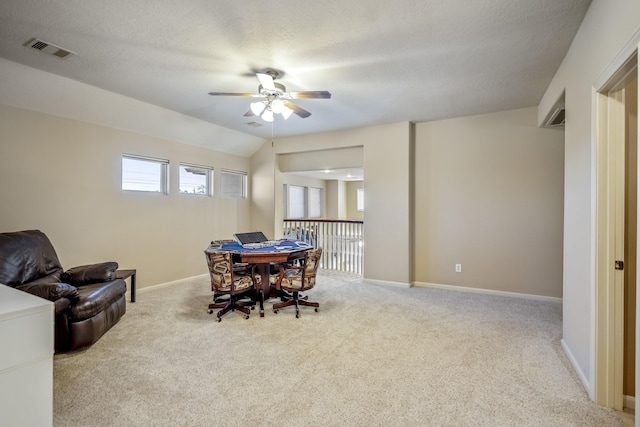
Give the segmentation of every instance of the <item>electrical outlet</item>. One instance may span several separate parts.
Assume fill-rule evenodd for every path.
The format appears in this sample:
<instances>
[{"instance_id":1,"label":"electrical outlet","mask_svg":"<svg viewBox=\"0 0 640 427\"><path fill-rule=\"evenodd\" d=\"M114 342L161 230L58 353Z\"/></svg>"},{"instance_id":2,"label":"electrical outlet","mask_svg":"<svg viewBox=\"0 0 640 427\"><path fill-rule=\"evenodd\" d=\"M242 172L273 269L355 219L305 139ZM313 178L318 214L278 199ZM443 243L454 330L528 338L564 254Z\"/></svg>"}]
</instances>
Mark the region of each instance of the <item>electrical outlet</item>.
<instances>
[{"instance_id":1,"label":"electrical outlet","mask_svg":"<svg viewBox=\"0 0 640 427\"><path fill-rule=\"evenodd\" d=\"M462 270L462 265L460 264L455 264L455 272L460 273Z\"/></svg>"}]
</instances>

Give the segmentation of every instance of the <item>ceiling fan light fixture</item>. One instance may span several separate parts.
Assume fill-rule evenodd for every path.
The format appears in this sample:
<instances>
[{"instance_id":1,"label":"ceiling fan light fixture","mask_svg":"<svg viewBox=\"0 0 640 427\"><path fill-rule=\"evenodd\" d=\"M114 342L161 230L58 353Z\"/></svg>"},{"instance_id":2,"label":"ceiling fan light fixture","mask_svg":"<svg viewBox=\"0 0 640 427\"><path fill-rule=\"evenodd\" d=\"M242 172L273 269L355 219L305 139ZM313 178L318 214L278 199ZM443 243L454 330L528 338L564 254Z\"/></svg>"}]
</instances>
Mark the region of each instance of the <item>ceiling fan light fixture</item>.
<instances>
[{"instance_id":1,"label":"ceiling fan light fixture","mask_svg":"<svg viewBox=\"0 0 640 427\"><path fill-rule=\"evenodd\" d=\"M281 114L283 110L284 106L284 105L283 101L279 99L276 99L271 102L271 111L275 114Z\"/></svg>"},{"instance_id":2,"label":"ceiling fan light fixture","mask_svg":"<svg viewBox=\"0 0 640 427\"><path fill-rule=\"evenodd\" d=\"M262 119L267 122L273 122L274 118L273 112L269 109L265 109L261 116Z\"/></svg>"},{"instance_id":3,"label":"ceiling fan light fixture","mask_svg":"<svg viewBox=\"0 0 640 427\"><path fill-rule=\"evenodd\" d=\"M327 91L307 91L287 92L286 88L283 84L273 81L283 74L275 70L265 70L267 71L255 73L260 83L258 87L258 94L229 92L208 92L212 96L231 96L254 97L265 98L265 100L257 102L250 103L250 110L244 114L245 117L258 116L267 122L273 122L275 114L281 114L284 120L289 118L294 113L303 119L312 116L310 112L291 102L291 100L298 99L331 99L331 94Z\"/></svg>"},{"instance_id":4,"label":"ceiling fan light fixture","mask_svg":"<svg viewBox=\"0 0 640 427\"><path fill-rule=\"evenodd\" d=\"M250 104L250 108L253 113L258 116L262 113L266 106L265 102L259 101L261 102L254 102Z\"/></svg>"}]
</instances>

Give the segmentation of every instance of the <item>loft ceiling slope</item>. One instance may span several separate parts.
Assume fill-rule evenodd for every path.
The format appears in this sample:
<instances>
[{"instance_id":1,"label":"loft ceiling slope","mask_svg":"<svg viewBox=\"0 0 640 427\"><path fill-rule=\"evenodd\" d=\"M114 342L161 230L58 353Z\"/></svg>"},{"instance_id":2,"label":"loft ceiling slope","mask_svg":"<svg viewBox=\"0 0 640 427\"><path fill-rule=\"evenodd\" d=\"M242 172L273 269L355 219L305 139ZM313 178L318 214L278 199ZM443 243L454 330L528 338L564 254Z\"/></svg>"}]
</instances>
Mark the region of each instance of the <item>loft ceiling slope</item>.
<instances>
[{"instance_id":1,"label":"loft ceiling slope","mask_svg":"<svg viewBox=\"0 0 640 427\"><path fill-rule=\"evenodd\" d=\"M9 85L0 85L0 104L81 121L156 137L163 139L169 139L213 150L250 158L263 144L265 139L214 124L164 108L98 88L70 79L0 58L0 81L13 83Z\"/></svg>"}]
</instances>

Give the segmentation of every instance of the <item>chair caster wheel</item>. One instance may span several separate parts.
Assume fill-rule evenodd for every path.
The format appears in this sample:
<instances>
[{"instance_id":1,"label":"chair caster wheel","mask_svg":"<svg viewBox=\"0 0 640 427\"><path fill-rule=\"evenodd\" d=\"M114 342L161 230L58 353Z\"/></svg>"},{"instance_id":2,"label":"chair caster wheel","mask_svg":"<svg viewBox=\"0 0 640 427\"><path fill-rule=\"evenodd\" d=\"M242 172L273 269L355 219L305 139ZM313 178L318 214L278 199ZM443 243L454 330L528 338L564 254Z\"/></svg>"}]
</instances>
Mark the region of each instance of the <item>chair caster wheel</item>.
<instances>
[{"instance_id":1,"label":"chair caster wheel","mask_svg":"<svg viewBox=\"0 0 640 427\"><path fill-rule=\"evenodd\" d=\"M217 316L216 321L217 322L219 322L217 323L221 322L221 318L218 318Z\"/></svg>"},{"instance_id":2,"label":"chair caster wheel","mask_svg":"<svg viewBox=\"0 0 640 427\"><path fill-rule=\"evenodd\" d=\"M278 310L273 310L274 314L277 314L278 312Z\"/></svg>"},{"instance_id":3,"label":"chair caster wheel","mask_svg":"<svg viewBox=\"0 0 640 427\"><path fill-rule=\"evenodd\" d=\"M296 318L300 318L300 315L298 314L296 314Z\"/></svg>"},{"instance_id":4,"label":"chair caster wheel","mask_svg":"<svg viewBox=\"0 0 640 427\"><path fill-rule=\"evenodd\" d=\"M315 312L318 312L320 310L317 308L315 308Z\"/></svg>"},{"instance_id":5,"label":"chair caster wheel","mask_svg":"<svg viewBox=\"0 0 640 427\"><path fill-rule=\"evenodd\" d=\"M213 310L212 309L208 309L208 314L212 314L213 312Z\"/></svg>"}]
</instances>

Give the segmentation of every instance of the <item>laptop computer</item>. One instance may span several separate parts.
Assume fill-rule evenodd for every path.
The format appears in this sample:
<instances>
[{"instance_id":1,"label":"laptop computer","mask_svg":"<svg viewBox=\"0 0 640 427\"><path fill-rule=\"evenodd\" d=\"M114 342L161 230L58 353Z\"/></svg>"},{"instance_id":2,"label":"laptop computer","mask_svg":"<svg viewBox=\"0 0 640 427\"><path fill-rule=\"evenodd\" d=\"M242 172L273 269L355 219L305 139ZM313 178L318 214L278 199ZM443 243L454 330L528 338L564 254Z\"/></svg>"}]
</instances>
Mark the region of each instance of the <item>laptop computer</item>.
<instances>
[{"instance_id":1,"label":"laptop computer","mask_svg":"<svg viewBox=\"0 0 640 427\"><path fill-rule=\"evenodd\" d=\"M258 248L263 247L274 246L277 242L268 240L268 238L263 234L265 233L258 231L253 232L237 233L233 235L234 239L242 246L248 248Z\"/></svg>"}]
</instances>

